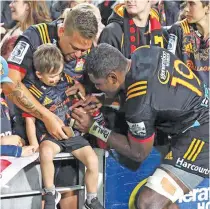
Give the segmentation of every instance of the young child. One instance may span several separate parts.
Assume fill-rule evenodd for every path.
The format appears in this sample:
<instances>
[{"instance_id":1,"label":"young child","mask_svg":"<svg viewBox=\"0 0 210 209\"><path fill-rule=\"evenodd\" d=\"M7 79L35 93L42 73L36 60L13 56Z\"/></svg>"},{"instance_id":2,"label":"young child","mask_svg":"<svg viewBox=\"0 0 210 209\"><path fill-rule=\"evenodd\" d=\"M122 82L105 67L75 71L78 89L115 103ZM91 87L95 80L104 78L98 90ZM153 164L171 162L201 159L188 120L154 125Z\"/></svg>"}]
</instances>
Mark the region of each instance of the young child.
<instances>
[{"instance_id":1,"label":"young child","mask_svg":"<svg viewBox=\"0 0 210 209\"><path fill-rule=\"evenodd\" d=\"M22 140L20 136L16 135L12 135L12 131L10 119L9 110L8 106L4 97L4 93L3 95L1 86L5 84L14 85L12 81L8 76L8 66L6 60L2 57L0 55L0 76L1 74L0 81L0 92L1 96L0 98L1 116L1 120L0 145L0 154L3 156L11 156L15 157L28 156L33 154L34 152L34 147L32 146L23 146L25 145L24 140Z\"/></svg>"},{"instance_id":2,"label":"young child","mask_svg":"<svg viewBox=\"0 0 210 209\"><path fill-rule=\"evenodd\" d=\"M80 132L76 130L73 131L69 126L70 108L74 99L66 95L66 92L69 87L74 85L74 81L67 74L63 73L64 63L63 56L58 48L51 44L46 44L39 47L34 54L33 60L37 78L36 85L27 86L30 92L36 97L39 102L59 117L65 124L64 130L70 138L66 140L58 140L49 135L46 130L42 121L38 120L35 121L35 118L25 114L26 120L26 131L30 144L35 146L39 147L41 168L45 194L45 209L54 209L59 201L60 199L60 194L55 190L54 181L54 168L53 159L58 152L70 152L86 166L87 170L85 176L85 182L87 190L87 198L85 202L85 207L89 209L104 209L97 197L98 171L98 159L94 151L89 144L87 140L80 136Z\"/></svg>"}]
</instances>

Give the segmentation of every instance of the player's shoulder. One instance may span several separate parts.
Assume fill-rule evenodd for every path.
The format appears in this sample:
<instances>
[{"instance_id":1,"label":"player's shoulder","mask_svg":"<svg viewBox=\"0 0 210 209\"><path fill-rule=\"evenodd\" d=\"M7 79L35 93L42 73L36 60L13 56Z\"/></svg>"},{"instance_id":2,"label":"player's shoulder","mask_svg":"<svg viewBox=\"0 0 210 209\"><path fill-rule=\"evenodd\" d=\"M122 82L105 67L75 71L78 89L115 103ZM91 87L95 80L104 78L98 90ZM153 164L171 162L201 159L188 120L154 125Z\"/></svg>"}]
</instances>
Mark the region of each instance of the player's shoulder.
<instances>
[{"instance_id":1,"label":"player's shoulder","mask_svg":"<svg viewBox=\"0 0 210 209\"><path fill-rule=\"evenodd\" d=\"M179 33L181 32L185 34L189 34L190 32L190 25L188 23L187 19L186 19L179 21L172 25L170 29L169 28L169 33Z\"/></svg>"},{"instance_id":2,"label":"player's shoulder","mask_svg":"<svg viewBox=\"0 0 210 209\"><path fill-rule=\"evenodd\" d=\"M146 45L148 46L143 46L136 49L131 55L131 69L133 78L139 80L146 80L150 78L157 67L159 62L159 59L161 54L164 49L156 46L150 46Z\"/></svg>"}]
</instances>

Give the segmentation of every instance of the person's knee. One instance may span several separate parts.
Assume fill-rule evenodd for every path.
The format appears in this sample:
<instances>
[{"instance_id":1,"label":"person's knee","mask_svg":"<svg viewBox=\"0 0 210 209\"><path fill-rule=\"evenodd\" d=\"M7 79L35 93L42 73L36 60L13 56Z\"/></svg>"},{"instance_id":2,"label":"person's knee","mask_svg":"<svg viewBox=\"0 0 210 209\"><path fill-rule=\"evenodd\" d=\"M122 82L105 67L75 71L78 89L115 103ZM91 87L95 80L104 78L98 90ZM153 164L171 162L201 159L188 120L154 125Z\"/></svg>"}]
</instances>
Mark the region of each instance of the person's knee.
<instances>
[{"instance_id":1,"label":"person's knee","mask_svg":"<svg viewBox=\"0 0 210 209\"><path fill-rule=\"evenodd\" d=\"M40 157L41 161L52 161L56 153L55 153L54 149L50 146L48 146L48 144L44 142L42 144L41 142L39 149Z\"/></svg>"},{"instance_id":2,"label":"person's knee","mask_svg":"<svg viewBox=\"0 0 210 209\"><path fill-rule=\"evenodd\" d=\"M155 205L156 205L155 199L153 193L154 192L150 189L146 187L145 186L137 197L136 200L136 208L139 209L155 209Z\"/></svg>"}]
</instances>

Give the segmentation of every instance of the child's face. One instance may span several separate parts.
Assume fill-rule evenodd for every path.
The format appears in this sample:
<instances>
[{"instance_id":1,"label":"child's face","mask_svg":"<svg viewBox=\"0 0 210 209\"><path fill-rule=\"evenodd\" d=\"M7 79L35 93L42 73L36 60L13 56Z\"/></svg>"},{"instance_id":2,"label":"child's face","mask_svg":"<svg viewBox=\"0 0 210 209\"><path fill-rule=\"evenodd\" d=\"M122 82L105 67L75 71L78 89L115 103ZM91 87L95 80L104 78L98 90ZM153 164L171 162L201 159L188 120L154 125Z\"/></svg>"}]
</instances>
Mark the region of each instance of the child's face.
<instances>
[{"instance_id":1,"label":"child's face","mask_svg":"<svg viewBox=\"0 0 210 209\"><path fill-rule=\"evenodd\" d=\"M199 0L191 0L193 1L187 0L186 3L186 7L184 8L186 17L189 23L196 23L203 19L206 15L208 10L208 6L203 6L202 2Z\"/></svg>"},{"instance_id":2,"label":"child's face","mask_svg":"<svg viewBox=\"0 0 210 209\"><path fill-rule=\"evenodd\" d=\"M63 70L63 64L60 69L57 72L53 73L40 73L36 71L37 77L45 84L49 86L56 86L59 81L60 81Z\"/></svg>"}]
</instances>

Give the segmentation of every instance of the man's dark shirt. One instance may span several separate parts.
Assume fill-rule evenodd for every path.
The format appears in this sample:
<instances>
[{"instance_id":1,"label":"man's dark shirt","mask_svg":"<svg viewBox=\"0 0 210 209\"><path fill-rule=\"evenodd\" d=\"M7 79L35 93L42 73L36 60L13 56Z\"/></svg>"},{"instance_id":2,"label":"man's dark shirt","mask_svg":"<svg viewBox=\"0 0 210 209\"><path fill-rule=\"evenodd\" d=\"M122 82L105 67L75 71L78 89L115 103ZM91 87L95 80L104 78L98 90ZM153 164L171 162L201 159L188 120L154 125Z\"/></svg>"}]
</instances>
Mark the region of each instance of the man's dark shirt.
<instances>
[{"instance_id":1,"label":"man's dark shirt","mask_svg":"<svg viewBox=\"0 0 210 209\"><path fill-rule=\"evenodd\" d=\"M72 104L74 97L72 96L68 97L65 92L67 89L73 85L73 81L71 77L68 75L64 73L61 78L61 79L56 86L48 86L39 80L35 84L29 85L27 84L26 86L29 90L40 103L60 118L64 123L67 127L69 124L69 118L71 113L70 108ZM47 133L47 131L42 121L37 119L36 122L36 126L37 134L40 138L42 135ZM27 113L23 113L23 117L31 117ZM80 135L79 131L74 130L75 135Z\"/></svg>"},{"instance_id":2,"label":"man's dark shirt","mask_svg":"<svg viewBox=\"0 0 210 209\"><path fill-rule=\"evenodd\" d=\"M145 140L151 137L155 133L156 129L162 130L162 131L171 135L178 135L190 128L199 124L201 125L209 122L208 109L208 89L186 65L179 60L176 56L164 49L158 47L146 46L135 51L131 56L132 64L129 73L127 74L125 83L126 85L126 118L129 128L129 133L135 140Z\"/></svg>"},{"instance_id":3,"label":"man's dark shirt","mask_svg":"<svg viewBox=\"0 0 210 209\"><path fill-rule=\"evenodd\" d=\"M199 78L200 79L208 86L209 86L209 73L210 69L209 64L209 37L205 40L198 30L195 24L189 24L186 19L174 25L173 25L169 31L170 36L169 37L169 41L168 50L169 50L174 53L186 64L190 67Z\"/></svg>"}]
</instances>

